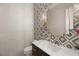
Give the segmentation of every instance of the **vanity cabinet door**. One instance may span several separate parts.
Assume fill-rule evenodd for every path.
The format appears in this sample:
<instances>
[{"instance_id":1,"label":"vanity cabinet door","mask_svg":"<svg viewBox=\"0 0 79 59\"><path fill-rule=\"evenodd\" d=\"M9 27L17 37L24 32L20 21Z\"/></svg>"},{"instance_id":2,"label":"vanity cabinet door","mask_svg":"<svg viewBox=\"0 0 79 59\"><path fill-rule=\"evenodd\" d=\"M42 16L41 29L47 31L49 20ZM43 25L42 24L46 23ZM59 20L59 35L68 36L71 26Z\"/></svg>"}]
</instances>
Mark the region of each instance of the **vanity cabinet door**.
<instances>
[{"instance_id":1,"label":"vanity cabinet door","mask_svg":"<svg viewBox=\"0 0 79 59\"><path fill-rule=\"evenodd\" d=\"M36 46L33 44L32 45L32 55L35 56L49 56L49 55Z\"/></svg>"},{"instance_id":2,"label":"vanity cabinet door","mask_svg":"<svg viewBox=\"0 0 79 59\"><path fill-rule=\"evenodd\" d=\"M39 49L34 45L32 45L32 55L35 56L40 56L41 55L40 50L41 49Z\"/></svg>"}]
</instances>

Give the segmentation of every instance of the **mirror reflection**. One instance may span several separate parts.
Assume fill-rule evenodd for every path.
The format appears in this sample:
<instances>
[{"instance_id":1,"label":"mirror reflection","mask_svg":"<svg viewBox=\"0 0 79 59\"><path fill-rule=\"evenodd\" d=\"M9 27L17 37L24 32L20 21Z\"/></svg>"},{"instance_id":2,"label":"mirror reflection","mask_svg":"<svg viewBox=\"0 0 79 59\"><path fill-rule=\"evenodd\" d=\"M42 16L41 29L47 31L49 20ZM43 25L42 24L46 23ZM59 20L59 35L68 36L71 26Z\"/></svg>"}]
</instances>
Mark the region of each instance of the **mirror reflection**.
<instances>
[{"instance_id":1,"label":"mirror reflection","mask_svg":"<svg viewBox=\"0 0 79 59\"><path fill-rule=\"evenodd\" d=\"M64 3L60 4L55 5L55 7L53 7L53 6L48 8L47 15L48 28L49 32L54 33L52 34L60 35L66 32L66 31L69 31L69 25L68 21L66 25L66 9L73 6L73 4L67 4L69 3L65 4ZM66 29L67 26L67 30Z\"/></svg>"}]
</instances>

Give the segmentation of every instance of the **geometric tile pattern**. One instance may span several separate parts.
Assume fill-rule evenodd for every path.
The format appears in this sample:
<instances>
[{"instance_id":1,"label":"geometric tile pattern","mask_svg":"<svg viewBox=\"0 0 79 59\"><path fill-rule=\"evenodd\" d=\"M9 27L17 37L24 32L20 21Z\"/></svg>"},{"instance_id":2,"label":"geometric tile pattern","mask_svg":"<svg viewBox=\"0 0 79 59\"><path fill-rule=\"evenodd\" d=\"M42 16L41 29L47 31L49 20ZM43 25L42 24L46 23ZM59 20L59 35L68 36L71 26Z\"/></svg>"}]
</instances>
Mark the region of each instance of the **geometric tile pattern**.
<instances>
[{"instance_id":1,"label":"geometric tile pattern","mask_svg":"<svg viewBox=\"0 0 79 59\"><path fill-rule=\"evenodd\" d=\"M76 46L79 46L79 38L77 38L72 41Z\"/></svg>"},{"instance_id":2,"label":"geometric tile pattern","mask_svg":"<svg viewBox=\"0 0 79 59\"><path fill-rule=\"evenodd\" d=\"M43 26L41 23L42 23L42 18L41 20L42 14L46 13L46 9L47 11L48 7L52 5L51 3L34 3L34 39L37 40L47 40L52 42L53 43L60 45L62 45L69 48L75 48L76 46L79 47L79 39L78 35L76 35L75 27L76 29L79 25L79 22L77 18L74 16L73 15L74 20L73 18L74 24L74 29L69 31L69 35L63 33L63 35L62 35L58 38L53 34L52 33L48 31L47 24L46 22Z\"/></svg>"},{"instance_id":3,"label":"geometric tile pattern","mask_svg":"<svg viewBox=\"0 0 79 59\"><path fill-rule=\"evenodd\" d=\"M62 43L66 42L68 40L62 36L60 36L59 39L61 42Z\"/></svg>"}]
</instances>

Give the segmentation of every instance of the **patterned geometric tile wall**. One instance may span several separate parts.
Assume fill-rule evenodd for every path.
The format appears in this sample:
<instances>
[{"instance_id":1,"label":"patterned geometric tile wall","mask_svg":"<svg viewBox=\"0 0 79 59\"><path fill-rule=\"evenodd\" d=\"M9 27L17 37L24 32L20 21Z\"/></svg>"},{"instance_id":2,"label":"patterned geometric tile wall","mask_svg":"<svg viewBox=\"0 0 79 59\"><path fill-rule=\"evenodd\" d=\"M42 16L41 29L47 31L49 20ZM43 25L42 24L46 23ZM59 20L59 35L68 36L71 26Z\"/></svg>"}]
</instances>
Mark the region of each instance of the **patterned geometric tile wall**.
<instances>
[{"instance_id":1,"label":"patterned geometric tile wall","mask_svg":"<svg viewBox=\"0 0 79 59\"><path fill-rule=\"evenodd\" d=\"M71 33L69 35L65 34L61 35L57 40L56 37L56 36L50 32L49 32L47 27L47 23L46 23L43 25L41 24L42 20L41 21L42 14L46 13L46 10L49 9L47 8L53 4L50 3L38 3L34 4L34 39L37 40L46 40L51 41L51 42L56 44L65 46L69 48L75 48L76 46L79 47L79 37L76 33L75 28L79 26L79 22L77 18L74 16L74 20L73 18L74 22L74 29L69 31Z\"/></svg>"}]
</instances>

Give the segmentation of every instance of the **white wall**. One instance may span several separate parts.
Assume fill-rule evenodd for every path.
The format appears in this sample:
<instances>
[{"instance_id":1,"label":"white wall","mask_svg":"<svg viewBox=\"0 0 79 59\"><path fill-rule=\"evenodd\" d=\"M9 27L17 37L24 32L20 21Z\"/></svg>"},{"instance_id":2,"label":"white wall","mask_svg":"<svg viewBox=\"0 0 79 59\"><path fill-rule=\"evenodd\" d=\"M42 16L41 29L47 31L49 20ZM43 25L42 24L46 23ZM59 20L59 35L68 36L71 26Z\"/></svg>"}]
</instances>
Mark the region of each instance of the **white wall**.
<instances>
[{"instance_id":1,"label":"white wall","mask_svg":"<svg viewBox=\"0 0 79 59\"><path fill-rule=\"evenodd\" d=\"M28 43L27 44L29 45L33 39L29 38L31 39L27 40L29 37L28 37L29 35L31 36L30 37L33 36L29 34L31 34L33 34L32 30L30 29L34 29L33 28L32 26L34 25L31 24L33 21L32 15L33 17L32 13L33 15L32 7L33 9L33 5L31 4L0 4L0 55L23 55L24 51L23 53L24 47L24 41L28 40L27 41ZM25 29L29 29L31 30L27 30ZM25 34L29 33L28 34L28 35ZM27 25L29 26L24 26ZM29 16L30 14L31 16ZM27 24L28 22L29 24ZM24 38L25 37L27 38Z\"/></svg>"},{"instance_id":2,"label":"white wall","mask_svg":"<svg viewBox=\"0 0 79 59\"><path fill-rule=\"evenodd\" d=\"M33 37L35 37L33 36L33 23L35 22L33 21L33 4L25 4L25 9L24 9L25 11L24 12L25 13L25 16L24 17L25 17L25 21L24 21L25 22L24 25L25 27L24 27L25 29L24 30L25 30L25 47L26 47L30 45L33 44L31 43L33 41ZM26 10L28 10L26 11ZM27 11L29 11L27 12Z\"/></svg>"},{"instance_id":3,"label":"white wall","mask_svg":"<svg viewBox=\"0 0 79 59\"><path fill-rule=\"evenodd\" d=\"M48 10L48 25L49 31L51 31L53 33L58 34L59 32L59 36L60 35L65 32L65 9L73 5L71 4L60 4L58 5L54 8L50 8L52 9Z\"/></svg>"}]
</instances>

